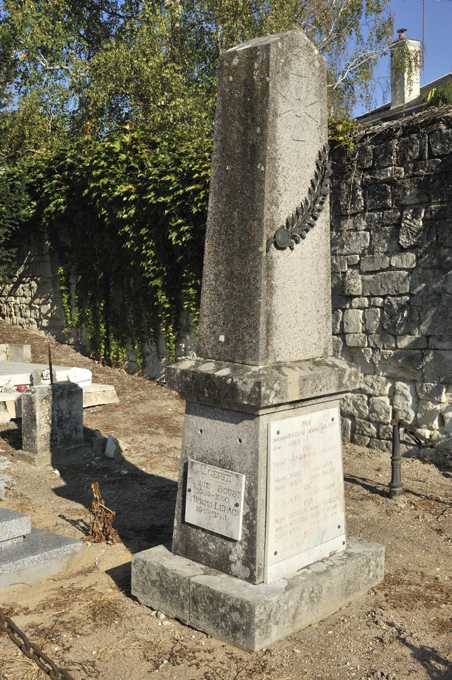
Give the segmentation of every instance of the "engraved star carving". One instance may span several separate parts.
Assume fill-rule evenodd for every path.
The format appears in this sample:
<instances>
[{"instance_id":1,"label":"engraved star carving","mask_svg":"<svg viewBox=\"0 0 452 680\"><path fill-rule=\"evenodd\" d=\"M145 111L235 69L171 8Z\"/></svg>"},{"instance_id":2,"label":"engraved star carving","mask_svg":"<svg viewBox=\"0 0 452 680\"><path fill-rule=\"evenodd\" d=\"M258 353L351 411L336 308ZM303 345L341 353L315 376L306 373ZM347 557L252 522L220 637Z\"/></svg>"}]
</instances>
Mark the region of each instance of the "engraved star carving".
<instances>
[{"instance_id":1,"label":"engraved star carving","mask_svg":"<svg viewBox=\"0 0 452 680\"><path fill-rule=\"evenodd\" d=\"M309 136L309 132L313 125L319 124L320 114L319 108L320 100L315 98L315 93L309 92L306 83L306 76L291 72L288 90L284 92L279 91L283 104L281 108L280 116L291 116L293 119L293 125L292 140L305 142Z\"/></svg>"}]
</instances>

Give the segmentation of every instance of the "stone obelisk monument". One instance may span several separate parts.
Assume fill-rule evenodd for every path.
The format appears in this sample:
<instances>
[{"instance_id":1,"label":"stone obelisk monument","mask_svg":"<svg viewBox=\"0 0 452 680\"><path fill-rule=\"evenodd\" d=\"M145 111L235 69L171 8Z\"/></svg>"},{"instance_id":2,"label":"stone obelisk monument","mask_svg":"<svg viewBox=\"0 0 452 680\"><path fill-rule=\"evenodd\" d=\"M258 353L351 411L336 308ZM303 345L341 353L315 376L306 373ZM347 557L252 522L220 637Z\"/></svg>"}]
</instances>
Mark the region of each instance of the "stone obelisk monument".
<instances>
[{"instance_id":1,"label":"stone obelisk monument","mask_svg":"<svg viewBox=\"0 0 452 680\"><path fill-rule=\"evenodd\" d=\"M331 356L331 299L328 190L329 170L327 143L326 70L324 60L302 32L295 31L250 41L224 53L221 57L197 358L180 362L167 371L167 383L187 399L177 503L172 548L160 546L133 556L132 591L140 601L228 642L254 651L330 614L383 579L384 547L346 537L339 408L340 396L359 386L359 368Z\"/></svg>"}]
</instances>

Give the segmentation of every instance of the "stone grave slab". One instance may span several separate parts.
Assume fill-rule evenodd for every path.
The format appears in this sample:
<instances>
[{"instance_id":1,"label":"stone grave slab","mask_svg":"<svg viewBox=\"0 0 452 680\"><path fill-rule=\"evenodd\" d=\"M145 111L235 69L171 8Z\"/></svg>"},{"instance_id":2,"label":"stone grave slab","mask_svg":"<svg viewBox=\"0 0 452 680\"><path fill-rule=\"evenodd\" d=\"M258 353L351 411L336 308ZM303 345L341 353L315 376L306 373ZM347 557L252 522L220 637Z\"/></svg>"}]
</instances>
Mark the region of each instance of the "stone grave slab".
<instances>
[{"instance_id":1,"label":"stone grave slab","mask_svg":"<svg viewBox=\"0 0 452 680\"><path fill-rule=\"evenodd\" d=\"M83 544L78 540L32 528L21 543L12 546L0 551L0 591L13 586L29 583L39 578L57 573L70 561L75 554L82 550Z\"/></svg>"},{"instance_id":2,"label":"stone grave slab","mask_svg":"<svg viewBox=\"0 0 452 680\"><path fill-rule=\"evenodd\" d=\"M9 393L2 393L1 389L8 380L12 378L15 386L20 385L31 385L31 379L32 373L36 371L39 373L49 367L42 364L26 363L19 361L0 361L0 405L3 403L6 407L4 415L1 419L0 422L6 422L11 419L22 417L22 394L16 391ZM110 385L92 384L89 386L82 386L83 392L83 408L87 408L93 406L109 404L115 404L119 402L114 386ZM54 366L53 369L56 382L67 382L69 367Z\"/></svg>"}]
</instances>

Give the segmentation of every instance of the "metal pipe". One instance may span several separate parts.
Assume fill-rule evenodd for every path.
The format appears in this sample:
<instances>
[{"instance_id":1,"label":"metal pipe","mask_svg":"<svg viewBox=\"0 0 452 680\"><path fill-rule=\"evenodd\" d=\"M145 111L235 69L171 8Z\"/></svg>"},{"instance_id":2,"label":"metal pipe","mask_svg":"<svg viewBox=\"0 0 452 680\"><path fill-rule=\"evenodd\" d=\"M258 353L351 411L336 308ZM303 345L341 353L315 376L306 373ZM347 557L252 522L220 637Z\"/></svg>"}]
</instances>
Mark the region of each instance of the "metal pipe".
<instances>
[{"instance_id":1,"label":"metal pipe","mask_svg":"<svg viewBox=\"0 0 452 680\"><path fill-rule=\"evenodd\" d=\"M392 469L392 474L391 481L389 485L389 497L392 498L399 496L403 494L403 490L401 478L401 465L402 459L400 453L399 418L399 410L395 408L393 410L393 417L391 423L393 428L392 449L391 463Z\"/></svg>"}]
</instances>

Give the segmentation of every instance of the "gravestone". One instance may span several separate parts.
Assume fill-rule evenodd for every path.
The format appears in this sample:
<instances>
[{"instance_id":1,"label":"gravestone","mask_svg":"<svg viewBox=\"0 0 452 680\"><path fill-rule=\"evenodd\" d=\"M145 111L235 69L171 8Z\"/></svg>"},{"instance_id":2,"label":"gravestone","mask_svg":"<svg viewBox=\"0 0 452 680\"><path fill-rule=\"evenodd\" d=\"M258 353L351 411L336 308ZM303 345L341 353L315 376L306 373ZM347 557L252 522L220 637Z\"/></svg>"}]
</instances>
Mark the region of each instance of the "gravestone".
<instances>
[{"instance_id":1,"label":"gravestone","mask_svg":"<svg viewBox=\"0 0 452 680\"><path fill-rule=\"evenodd\" d=\"M15 457L39 467L55 462L55 458L59 459L82 454L92 449L84 443L83 418L83 390L78 385L68 382L46 385L40 384L30 387L22 395L22 450L13 452Z\"/></svg>"},{"instance_id":2,"label":"gravestone","mask_svg":"<svg viewBox=\"0 0 452 680\"><path fill-rule=\"evenodd\" d=\"M359 368L331 356L331 286L329 231L326 78L325 61L301 31L252 40L225 53L221 56L197 358L183 360L167 370L167 383L187 400L172 547L160 546L133 556L132 591L141 602L237 646L254 651L325 617L383 579L384 547L346 537L339 406L341 395L359 386Z\"/></svg>"}]
</instances>

